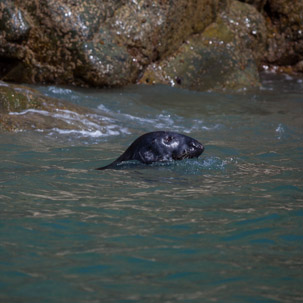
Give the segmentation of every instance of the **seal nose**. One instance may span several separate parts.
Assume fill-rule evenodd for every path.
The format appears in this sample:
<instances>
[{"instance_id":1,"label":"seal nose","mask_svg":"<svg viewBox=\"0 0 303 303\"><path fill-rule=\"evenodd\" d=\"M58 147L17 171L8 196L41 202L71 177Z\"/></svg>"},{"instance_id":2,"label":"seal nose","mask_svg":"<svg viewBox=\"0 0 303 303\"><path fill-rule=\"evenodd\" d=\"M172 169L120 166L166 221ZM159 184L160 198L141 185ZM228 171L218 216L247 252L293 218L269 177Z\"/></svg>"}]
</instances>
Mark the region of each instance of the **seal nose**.
<instances>
[{"instance_id":1,"label":"seal nose","mask_svg":"<svg viewBox=\"0 0 303 303\"><path fill-rule=\"evenodd\" d=\"M202 145L201 143L197 141L193 141L191 144L196 154L200 154L199 155L203 153L204 149L203 143Z\"/></svg>"},{"instance_id":2,"label":"seal nose","mask_svg":"<svg viewBox=\"0 0 303 303\"><path fill-rule=\"evenodd\" d=\"M197 141L195 142L195 146L197 150L200 154L202 154L204 150L204 148L203 144Z\"/></svg>"},{"instance_id":3,"label":"seal nose","mask_svg":"<svg viewBox=\"0 0 303 303\"><path fill-rule=\"evenodd\" d=\"M194 141L194 145L193 143L194 147L195 147L203 152L204 151L204 147L203 144L197 141L195 143Z\"/></svg>"}]
</instances>

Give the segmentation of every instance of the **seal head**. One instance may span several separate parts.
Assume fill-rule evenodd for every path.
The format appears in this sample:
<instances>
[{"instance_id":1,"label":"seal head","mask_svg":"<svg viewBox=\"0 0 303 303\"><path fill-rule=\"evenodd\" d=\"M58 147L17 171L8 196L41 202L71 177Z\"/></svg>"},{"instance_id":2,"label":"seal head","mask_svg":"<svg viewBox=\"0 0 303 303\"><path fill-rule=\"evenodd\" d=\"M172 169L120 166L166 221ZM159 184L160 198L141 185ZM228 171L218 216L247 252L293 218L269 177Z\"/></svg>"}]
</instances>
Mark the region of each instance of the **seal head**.
<instances>
[{"instance_id":1,"label":"seal head","mask_svg":"<svg viewBox=\"0 0 303 303\"><path fill-rule=\"evenodd\" d=\"M149 164L156 162L179 160L190 158L199 157L204 150L203 145L199 142L191 137L173 132L163 131L157 131L144 134L136 139L120 157L110 164L104 167L96 168L99 170L114 168L118 163L131 160L137 160L145 164Z\"/></svg>"}]
</instances>

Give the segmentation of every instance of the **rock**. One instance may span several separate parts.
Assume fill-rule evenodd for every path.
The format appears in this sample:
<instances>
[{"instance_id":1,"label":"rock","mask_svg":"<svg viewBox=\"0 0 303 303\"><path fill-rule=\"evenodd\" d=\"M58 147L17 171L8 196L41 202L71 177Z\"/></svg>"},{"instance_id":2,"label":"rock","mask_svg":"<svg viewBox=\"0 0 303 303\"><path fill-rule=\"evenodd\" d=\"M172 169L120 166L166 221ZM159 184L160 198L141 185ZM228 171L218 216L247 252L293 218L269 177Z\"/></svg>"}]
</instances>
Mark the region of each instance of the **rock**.
<instances>
[{"instance_id":1,"label":"rock","mask_svg":"<svg viewBox=\"0 0 303 303\"><path fill-rule=\"evenodd\" d=\"M234 0L231 5L229 13L222 13L220 17L200 34L195 35L190 38L177 50L175 54L161 61L151 64L146 70L141 80L142 83L163 83L190 89L198 90L221 89L237 89L245 87L259 86L258 63L265 49L266 37L266 30L264 20L262 16L256 9L249 5Z\"/></svg>"},{"instance_id":2,"label":"rock","mask_svg":"<svg viewBox=\"0 0 303 303\"><path fill-rule=\"evenodd\" d=\"M26 16L24 12L16 7L10 2L2 0L0 2L0 9L1 13L0 20L0 30L4 33L4 37L7 41L19 43L27 38L30 30L30 26Z\"/></svg>"},{"instance_id":3,"label":"rock","mask_svg":"<svg viewBox=\"0 0 303 303\"><path fill-rule=\"evenodd\" d=\"M99 36L103 38L98 41L84 42L78 47L77 52L80 62L73 73L77 78L82 79L86 82L94 86L104 87L105 86L117 86L126 85L135 81L136 80L138 67L136 63L127 51L126 47L120 46L113 42L108 34L105 33Z\"/></svg>"},{"instance_id":4,"label":"rock","mask_svg":"<svg viewBox=\"0 0 303 303\"><path fill-rule=\"evenodd\" d=\"M280 0L268 0L264 8L265 11L269 18L267 18L267 26L269 31L268 42L268 49L265 58L268 63L280 66L287 65L295 66L298 62L303 60L303 19L302 15L303 9L303 0L296 1Z\"/></svg>"},{"instance_id":5,"label":"rock","mask_svg":"<svg viewBox=\"0 0 303 303\"><path fill-rule=\"evenodd\" d=\"M258 84L257 70L264 64L294 66L303 59L303 25L301 13L303 9L303 1L275 0L154 0L106 0L102 1L46 0L38 1L0 0L0 80L24 83L50 83L100 87L109 86L123 86L140 81L145 83L158 82L179 85L189 88L201 90L213 88L236 88ZM221 70L214 73L211 66L218 66ZM224 63L224 67L219 65L215 61ZM226 42L226 34L230 40ZM205 60L211 60L211 64Z\"/></svg>"},{"instance_id":6,"label":"rock","mask_svg":"<svg viewBox=\"0 0 303 303\"><path fill-rule=\"evenodd\" d=\"M299 62L295 65L295 71L298 72L299 72L303 73L303 60Z\"/></svg>"},{"instance_id":7,"label":"rock","mask_svg":"<svg viewBox=\"0 0 303 303\"><path fill-rule=\"evenodd\" d=\"M68 130L86 130L90 127L95 124L97 129L102 131L102 126L106 127L106 123L93 111L72 104L68 102L44 96L36 90L25 86L9 84L0 81L0 129L7 131L41 130L49 130L53 129Z\"/></svg>"},{"instance_id":8,"label":"rock","mask_svg":"<svg viewBox=\"0 0 303 303\"><path fill-rule=\"evenodd\" d=\"M242 2L252 5L259 11L263 11L263 9L267 1L268 0L239 0Z\"/></svg>"},{"instance_id":9,"label":"rock","mask_svg":"<svg viewBox=\"0 0 303 303\"><path fill-rule=\"evenodd\" d=\"M157 1L139 0L129 2L117 10L110 22L111 26L115 31L117 36L117 40L122 44L127 46L140 63L145 65L176 50L184 40L188 38L191 34L200 32L215 20L218 11L223 8L227 7L229 1L225 0L189 0L167 1Z\"/></svg>"},{"instance_id":10,"label":"rock","mask_svg":"<svg viewBox=\"0 0 303 303\"><path fill-rule=\"evenodd\" d=\"M5 34L0 36L0 76L2 80L7 81L33 83L49 83L100 86L124 85L129 82L121 72L127 70L128 75L133 73L132 59L123 46L117 45L111 32L104 24L105 20L113 14L117 7L124 3L120 1L81 1L75 6L75 2L67 0L63 1L48 0L40 1L31 0L23 2L3 0L3 5L0 15L4 13L6 5L16 7L15 9L29 16L30 28L27 40L20 45L7 40ZM101 27L107 32L107 39L105 45ZM102 66L112 66L110 70L101 68L99 63L102 59Z\"/></svg>"},{"instance_id":11,"label":"rock","mask_svg":"<svg viewBox=\"0 0 303 303\"><path fill-rule=\"evenodd\" d=\"M264 56L264 52L266 51L267 35L267 31L265 19L263 15L259 12L252 6L247 4L236 1L232 1L230 9L227 13L225 12L221 15L224 22L228 27L235 35L235 44L241 51L251 55L256 61L257 66L259 66Z\"/></svg>"}]
</instances>

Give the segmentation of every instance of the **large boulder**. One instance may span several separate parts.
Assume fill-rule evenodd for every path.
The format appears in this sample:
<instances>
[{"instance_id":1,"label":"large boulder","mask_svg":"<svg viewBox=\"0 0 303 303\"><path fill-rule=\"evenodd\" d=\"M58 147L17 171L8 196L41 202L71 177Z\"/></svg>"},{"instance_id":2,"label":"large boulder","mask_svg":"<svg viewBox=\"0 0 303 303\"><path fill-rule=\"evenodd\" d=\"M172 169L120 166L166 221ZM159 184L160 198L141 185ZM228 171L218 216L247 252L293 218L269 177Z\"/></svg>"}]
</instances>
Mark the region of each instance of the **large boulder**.
<instances>
[{"instance_id":1,"label":"large boulder","mask_svg":"<svg viewBox=\"0 0 303 303\"><path fill-rule=\"evenodd\" d=\"M69 84L93 86L120 86L136 82L139 76L147 65L166 54L173 53L187 37L193 33L202 31L206 27L215 19L219 7L226 7L229 0L198 0L158 1L145 0L131 1L122 0L110 1L101 1L44 0L40 1L30 0L26 1L0 0L0 76L4 81L8 81Z\"/></svg>"},{"instance_id":2,"label":"large boulder","mask_svg":"<svg viewBox=\"0 0 303 303\"><path fill-rule=\"evenodd\" d=\"M144 83L162 83L169 84L196 90L223 89L221 88L234 89L239 89L244 87L259 86L258 64L265 50L266 36L266 30L264 18L254 7L237 1L233 1L228 12L222 12L220 16L200 34L193 35L185 42L181 46L174 54L164 59L150 65L146 70L141 80Z\"/></svg>"},{"instance_id":3,"label":"large boulder","mask_svg":"<svg viewBox=\"0 0 303 303\"><path fill-rule=\"evenodd\" d=\"M267 49L264 55L263 60L264 64L277 68L283 71L289 72L296 71L303 72L303 18L302 14L303 10L303 0L297 0L293 1L287 0L240 0L253 5L266 17L266 24L268 32Z\"/></svg>"},{"instance_id":4,"label":"large boulder","mask_svg":"<svg viewBox=\"0 0 303 303\"><path fill-rule=\"evenodd\" d=\"M26 1L15 1L1 0L0 5L0 30L2 28L0 54L0 75L2 80L35 83L57 83L85 85L125 85L125 76L131 74L132 66L132 59L123 46L116 45L114 41L114 35L110 36L110 29L105 41L101 26L108 17L112 15L117 7L122 4L118 1L89 1L91 2L81 1L77 4L73 1L60 1L50 0L36 1L32 0ZM127 73L120 72L127 69Z\"/></svg>"},{"instance_id":5,"label":"large boulder","mask_svg":"<svg viewBox=\"0 0 303 303\"><path fill-rule=\"evenodd\" d=\"M203 31L208 25L214 21L219 11L227 8L230 0L193 0L157 1L139 0L137 1L128 1L128 3L117 10L114 15L108 22L117 35L117 39L121 44L126 45L133 55L144 65L149 63L175 51L185 39L187 39L191 34Z\"/></svg>"},{"instance_id":6,"label":"large boulder","mask_svg":"<svg viewBox=\"0 0 303 303\"><path fill-rule=\"evenodd\" d=\"M265 58L268 63L280 66L293 66L303 61L303 1L301 0L294 1L280 0L268 0L268 1L265 7L266 12L270 18L268 20L268 26L270 34L268 41L268 50Z\"/></svg>"}]
</instances>

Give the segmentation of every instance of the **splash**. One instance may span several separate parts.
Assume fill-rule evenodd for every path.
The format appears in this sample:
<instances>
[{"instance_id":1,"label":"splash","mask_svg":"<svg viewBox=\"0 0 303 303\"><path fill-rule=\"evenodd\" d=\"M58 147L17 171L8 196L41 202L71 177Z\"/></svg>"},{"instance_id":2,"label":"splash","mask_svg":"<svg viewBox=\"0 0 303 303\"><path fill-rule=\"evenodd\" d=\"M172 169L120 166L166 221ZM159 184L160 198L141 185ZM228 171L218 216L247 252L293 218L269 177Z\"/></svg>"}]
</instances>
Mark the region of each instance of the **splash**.
<instances>
[{"instance_id":1,"label":"splash","mask_svg":"<svg viewBox=\"0 0 303 303\"><path fill-rule=\"evenodd\" d=\"M285 132L285 130L282 124L280 123L276 129L277 130L275 130L278 135L277 139L278 138L280 140L284 134Z\"/></svg>"}]
</instances>

